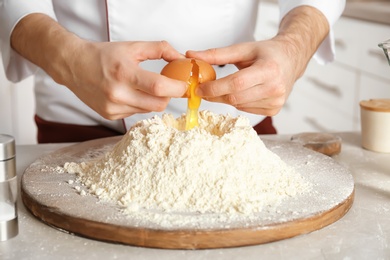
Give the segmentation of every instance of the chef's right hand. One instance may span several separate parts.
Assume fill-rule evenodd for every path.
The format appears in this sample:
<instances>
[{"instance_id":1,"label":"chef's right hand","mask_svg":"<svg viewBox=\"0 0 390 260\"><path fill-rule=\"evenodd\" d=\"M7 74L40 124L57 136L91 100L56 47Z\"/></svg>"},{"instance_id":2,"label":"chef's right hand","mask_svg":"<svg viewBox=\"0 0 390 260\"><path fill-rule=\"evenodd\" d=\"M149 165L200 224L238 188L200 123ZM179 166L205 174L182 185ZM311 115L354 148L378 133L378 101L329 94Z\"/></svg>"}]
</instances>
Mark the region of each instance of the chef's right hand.
<instances>
[{"instance_id":1,"label":"chef's right hand","mask_svg":"<svg viewBox=\"0 0 390 260\"><path fill-rule=\"evenodd\" d=\"M65 85L70 89L85 103L105 118L110 119L118 119L130 116L136 113L146 113L152 111L163 111L166 107L171 97L182 97L186 91L188 85L184 82L178 81L167 78L159 74L142 69L139 65L140 62L152 59L162 59L169 61L184 57L164 41L159 42L112 42L94 43L90 42L82 43L77 55L71 59L72 63L69 69L71 73L71 77L65 79Z\"/></svg>"},{"instance_id":2,"label":"chef's right hand","mask_svg":"<svg viewBox=\"0 0 390 260\"><path fill-rule=\"evenodd\" d=\"M161 59L168 61L185 57L165 41L155 42L93 42L82 39L68 31L51 18L43 14L35 13L23 18L16 26L11 36L11 46L21 55L44 70L58 83L66 86L79 98L86 104L106 119L120 119L138 113L144 113L152 111L163 111L167 105L171 97L182 97L186 91L187 83L168 78L152 72L144 70L138 64L144 60Z\"/></svg>"}]
</instances>

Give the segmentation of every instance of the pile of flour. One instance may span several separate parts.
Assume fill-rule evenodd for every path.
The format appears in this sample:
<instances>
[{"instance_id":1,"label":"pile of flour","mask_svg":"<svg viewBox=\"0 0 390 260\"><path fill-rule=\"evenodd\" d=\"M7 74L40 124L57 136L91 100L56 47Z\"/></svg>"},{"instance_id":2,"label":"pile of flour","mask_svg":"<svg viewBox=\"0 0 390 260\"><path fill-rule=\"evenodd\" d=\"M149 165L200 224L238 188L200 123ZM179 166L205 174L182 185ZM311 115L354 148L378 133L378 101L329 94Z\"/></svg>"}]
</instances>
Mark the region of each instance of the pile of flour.
<instances>
[{"instance_id":1,"label":"pile of flour","mask_svg":"<svg viewBox=\"0 0 390 260\"><path fill-rule=\"evenodd\" d=\"M114 147L99 158L80 163L65 163L64 168L70 173L75 173L79 182L86 186L89 193L97 196L100 200L118 203L128 214L145 210L159 212L237 214L251 215L260 212L266 207L277 207L284 199L310 190L311 186L296 172L266 147L245 117L232 117L228 115L217 115L207 111L201 111L199 115L199 127L184 132L185 115L176 119L170 114L141 121L134 125Z\"/></svg>"}]
</instances>

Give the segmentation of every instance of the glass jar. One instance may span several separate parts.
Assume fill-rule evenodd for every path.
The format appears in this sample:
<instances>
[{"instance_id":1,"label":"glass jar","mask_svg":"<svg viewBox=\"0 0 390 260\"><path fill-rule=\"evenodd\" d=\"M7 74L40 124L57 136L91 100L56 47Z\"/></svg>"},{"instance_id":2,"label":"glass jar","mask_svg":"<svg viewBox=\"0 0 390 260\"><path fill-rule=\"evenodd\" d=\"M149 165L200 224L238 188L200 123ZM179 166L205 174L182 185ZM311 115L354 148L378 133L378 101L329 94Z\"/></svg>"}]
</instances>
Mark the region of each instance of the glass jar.
<instances>
[{"instance_id":1,"label":"glass jar","mask_svg":"<svg viewBox=\"0 0 390 260\"><path fill-rule=\"evenodd\" d=\"M0 134L0 241L4 241L10 239L18 234L17 200L17 179L16 172L15 153L15 145L14 138L8 135Z\"/></svg>"},{"instance_id":2,"label":"glass jar","mask_svg":"<svg viewBox=\"0 0 390 260\"><path fill-rule=\"evenodd\" d=\"M379 43L378 46L383 49L385 55L388 61L388 62L390 66L390 38L389 40Z\"/></svg>"}]
</instances>

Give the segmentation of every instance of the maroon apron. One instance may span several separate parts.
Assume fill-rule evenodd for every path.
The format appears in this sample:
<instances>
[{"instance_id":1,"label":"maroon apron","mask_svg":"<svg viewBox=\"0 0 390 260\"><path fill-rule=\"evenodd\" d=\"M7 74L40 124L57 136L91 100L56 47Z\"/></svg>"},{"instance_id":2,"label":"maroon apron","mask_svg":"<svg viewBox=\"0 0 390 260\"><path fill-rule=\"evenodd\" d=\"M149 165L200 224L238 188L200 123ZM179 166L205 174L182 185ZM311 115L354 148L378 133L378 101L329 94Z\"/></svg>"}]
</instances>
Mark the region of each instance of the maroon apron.
<instances>
[{"instance_id":1,"label":"maroon apron","mask_svg":"<svg viewBox=\"0 0 390 260\"><path fill-rule=\"evenodd\" d=\"M68 124L53 122L46 121L36 115L35 116L35 120L37 127L38 131L37 138L38 143L54 143L77 142L81 142L89 140L101 138L122 135L124 134L122 133L100 125L94 126L79 125L73 124ZM254 126L254 128L258 134L276 134L276 130L273 125L271 117L267 117L258 124Z\"/></svg>"}]
</instances>

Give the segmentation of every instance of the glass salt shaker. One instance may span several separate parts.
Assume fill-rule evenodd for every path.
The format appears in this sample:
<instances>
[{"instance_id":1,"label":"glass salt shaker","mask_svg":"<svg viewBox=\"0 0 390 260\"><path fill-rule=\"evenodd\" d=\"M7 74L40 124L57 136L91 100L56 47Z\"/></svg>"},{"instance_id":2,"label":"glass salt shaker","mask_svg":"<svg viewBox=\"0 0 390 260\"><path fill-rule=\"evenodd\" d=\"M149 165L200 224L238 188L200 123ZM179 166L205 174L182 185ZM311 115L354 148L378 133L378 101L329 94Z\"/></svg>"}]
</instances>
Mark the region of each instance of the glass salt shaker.
<instances>
[{"instance_id":1,"label":"glass salt shaker","mask_svg":"<svg viewBox=\"0 0 390 260\"><path fill-rule=\"evenodd\" d=\"M11 238L16 236L18 232L17 199L17 178L16 174L15 151L15 142L13 137L8 135L0 134L0 241L5 241Z\"/></svg>"}]
</instances>

